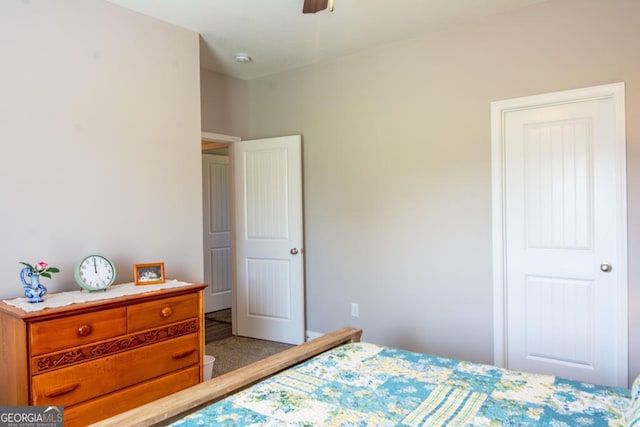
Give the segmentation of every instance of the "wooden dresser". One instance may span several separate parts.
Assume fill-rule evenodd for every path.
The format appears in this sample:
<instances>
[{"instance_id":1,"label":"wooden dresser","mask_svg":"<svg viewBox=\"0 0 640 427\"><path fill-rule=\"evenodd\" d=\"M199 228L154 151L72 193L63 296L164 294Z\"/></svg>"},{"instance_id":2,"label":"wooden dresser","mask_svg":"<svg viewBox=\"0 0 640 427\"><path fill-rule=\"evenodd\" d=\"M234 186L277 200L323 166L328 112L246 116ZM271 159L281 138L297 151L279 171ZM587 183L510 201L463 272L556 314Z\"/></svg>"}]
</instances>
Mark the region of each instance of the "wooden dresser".
<instances>
[{"instance_id":1,"label":"wooden dresser","mask_svg":"<svg viewBox=\"0 0 640 427\"><path fill-rule=\"evenodd\" d=\"M202 367L204 333L202 291L206 285L190 284L183 286L92 302L27 312L0 301L0 405L41 405L64 406L65 426L84 425L100 420L199 383L203 377Z\"/></svg>"}]
</instances>

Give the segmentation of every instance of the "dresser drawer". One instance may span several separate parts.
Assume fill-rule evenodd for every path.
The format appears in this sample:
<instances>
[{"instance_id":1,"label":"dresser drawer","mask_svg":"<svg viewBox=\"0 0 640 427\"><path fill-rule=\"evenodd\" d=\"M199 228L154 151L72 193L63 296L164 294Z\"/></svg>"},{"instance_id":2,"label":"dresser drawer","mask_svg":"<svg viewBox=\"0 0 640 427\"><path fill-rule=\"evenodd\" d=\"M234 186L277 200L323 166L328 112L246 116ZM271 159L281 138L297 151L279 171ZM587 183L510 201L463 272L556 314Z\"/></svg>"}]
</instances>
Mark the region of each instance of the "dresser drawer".
<instances>
[{"instance_id":1,"label":"dresser drawer","mask_svg":"<svg viewBox=\"0 0 640 427\"><path fill-rule=\"evenodd\" d=\"M198 317L199 313L198 308L198 296L195 294L190 294L132 305L127 308L128 328L129 333L145 330L191 318Z\"/></svg>"},{"instance_id":2,"label":"dresser drawer","mask_svg":"<svg viewBox=\"0 0 640 427\"><path fill-rule=\"evenodd\" d=\"M31 355L37 355L82 345L126 334L126 307L122 307L95 312L75 315L47 321L30 323Z\"/></svg>"},{"instance_id":3,"label":"dresser drawer","mask_svg":"<svg viewBox=\"0 0 640 427\"><path fill-rule=\"evenodd\" d=\"M195 366L127 388L116 393L109 394L74 406L64 408L64 427L85 426L125 411L129 410L199 383L199 367Z\"/></svg>"},{"instance_id":4,"label":"dresser drawer","mask_svg":"<svg viewBox=\"0 0 640 427\"><path fill-rule=\"evenodd\" d=\"M191 334L164 342L147 346L126 352L86 362L81 364L34 376L32 380L32 405L59 405L68 406L88 400L189 366L199 364L200 359L198 334Z\"/></svg>"}]
</instances>

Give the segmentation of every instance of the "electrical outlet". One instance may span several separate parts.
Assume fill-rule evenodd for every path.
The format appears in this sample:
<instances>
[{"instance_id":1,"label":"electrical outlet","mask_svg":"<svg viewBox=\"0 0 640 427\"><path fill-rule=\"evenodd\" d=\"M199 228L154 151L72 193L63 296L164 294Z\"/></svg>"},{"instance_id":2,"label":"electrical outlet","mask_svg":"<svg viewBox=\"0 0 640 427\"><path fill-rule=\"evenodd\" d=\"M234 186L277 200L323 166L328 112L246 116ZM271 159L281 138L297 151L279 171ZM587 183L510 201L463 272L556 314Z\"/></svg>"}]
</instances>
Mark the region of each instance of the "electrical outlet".
<instances>
[{"instance_id":1,"label":"electrical outlet","mask_svg":"<svg viewBox=\"0 0 640 427\"><path fill-rule=\"evenodd\" d=\"M352 317L359 317L359 304L357 303L351 303L351 313Z\"/></svg>"}]
</instances>

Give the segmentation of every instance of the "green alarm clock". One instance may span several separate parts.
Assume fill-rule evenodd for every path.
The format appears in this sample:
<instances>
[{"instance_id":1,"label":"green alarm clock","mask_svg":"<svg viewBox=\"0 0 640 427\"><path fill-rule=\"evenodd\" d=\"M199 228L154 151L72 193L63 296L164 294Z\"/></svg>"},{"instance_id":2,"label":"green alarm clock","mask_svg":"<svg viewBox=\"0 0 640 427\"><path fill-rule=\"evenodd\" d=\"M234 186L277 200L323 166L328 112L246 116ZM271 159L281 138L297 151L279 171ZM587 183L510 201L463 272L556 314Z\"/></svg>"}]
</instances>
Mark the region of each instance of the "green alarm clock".
<instances>
[{"instance_id":1,"label":"green alarm clock","mask_svg":"<svg viewBox=\"0 0 640 427\"><path fill-rule=\"evenodd\" d=\"M75 279L80 287L91 292L98 291L105 291L114 283L116 275L116 270L114 264L106 257L101 255L93 254L85 257L79 261L75 268L74 273Z\"/></svg>"}]
</instances>

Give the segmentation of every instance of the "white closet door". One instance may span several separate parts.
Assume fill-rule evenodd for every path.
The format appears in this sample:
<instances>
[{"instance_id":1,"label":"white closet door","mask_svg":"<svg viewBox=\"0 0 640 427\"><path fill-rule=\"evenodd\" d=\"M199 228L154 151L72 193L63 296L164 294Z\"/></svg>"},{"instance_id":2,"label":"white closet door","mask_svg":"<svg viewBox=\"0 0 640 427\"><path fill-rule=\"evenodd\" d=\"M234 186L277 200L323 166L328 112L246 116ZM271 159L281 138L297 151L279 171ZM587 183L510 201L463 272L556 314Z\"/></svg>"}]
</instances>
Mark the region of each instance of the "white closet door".
<instances>
[{"instance_id":1,"label":"white closet door","mask_svg":"<svg viewBox=\"0 0 640 427\"><path fill-rule=\"evenodd\" d=\"M229 196L229 157L225 156L203 154L203 203L204 235L203 239L204 247L204 272L205 282L208 286L205 291L205 312L211 312L231 308L232 304L231 269L231 234Z\"/></svg>"},{"instance_id":2,"label":"white closet door","mask_svg":"<svg viewBox=\"0 0 640 427\"><path fill-rule=\"evenodd\" d=\"M616 123L616 103L612 97L605 96L567 102L552 102L532 107L509 110L503 114L505 255L507 368L551 374L593 383L627 386L626 299L626 242L624 218L624 170L621 166Z\"/></svg>"}]
</instances>

